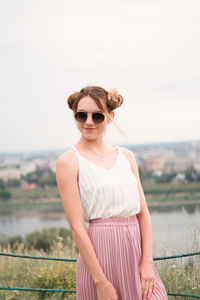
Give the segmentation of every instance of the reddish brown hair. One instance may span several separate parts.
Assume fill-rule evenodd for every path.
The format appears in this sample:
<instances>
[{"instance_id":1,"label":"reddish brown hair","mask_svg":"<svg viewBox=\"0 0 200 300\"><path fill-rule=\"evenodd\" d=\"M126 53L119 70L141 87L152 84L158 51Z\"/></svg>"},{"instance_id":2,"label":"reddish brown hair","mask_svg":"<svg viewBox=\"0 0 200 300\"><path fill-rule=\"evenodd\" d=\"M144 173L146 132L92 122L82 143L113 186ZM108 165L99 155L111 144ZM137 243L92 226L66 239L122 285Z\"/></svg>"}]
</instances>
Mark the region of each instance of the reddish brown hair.
<instances>
[{"instance_id":1,"label":"reddish brown hair","mask_svg":"<svg viewBox=\"0 0 200 300\"><path fill-rule=\"evenodd\" d=\"M100 99L104 99L105 100L108 113L109 113L116 108L120 106L123 102L123 97L117 93L118 92L114 89L108 91L101 87L97 86L88 86L81 89L80 92L76 92L69 96L67 100L67 101L69 108L75 111L77 110L78 103L83 97L90 96L96 103L100 109L104 111L104 108L101 103Z\"/></svg>"}]
</instances>

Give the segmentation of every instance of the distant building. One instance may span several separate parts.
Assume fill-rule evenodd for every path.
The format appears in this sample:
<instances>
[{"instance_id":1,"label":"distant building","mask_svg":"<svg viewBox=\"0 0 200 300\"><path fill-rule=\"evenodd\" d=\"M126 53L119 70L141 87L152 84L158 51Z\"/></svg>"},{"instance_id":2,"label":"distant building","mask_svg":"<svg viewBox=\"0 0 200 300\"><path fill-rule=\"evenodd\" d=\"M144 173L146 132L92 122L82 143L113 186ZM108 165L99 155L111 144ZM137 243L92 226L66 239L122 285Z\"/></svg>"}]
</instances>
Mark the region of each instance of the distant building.
<instances>
[{"instance_id":1,"label":"distant building","mask_svg":"<svg viewBox=\"0 0 200 300\"><path fill-rule=\"evenodd\" d=\"M46 166L53 172L55 173L56 171L56 160L54 159L48 159L46 162Z\"/></svg>"},{"instance_id":2,"label":"distant building","mask_svg":"<svg viewBox=\"0 0 200 300\"><path fill-rule=\"evenodd\" d=\"M172 179L171 183L177 184L178 183L187 183L188 182L184 173L179 173Z\"/></svg>"},{"instance_id":3,"label":"distant building","mask_svg":"<svg viewBox=\"0 0 200 300\"><path fill-rule=\"evenodd\" d=\"M154 170L152 173L152 175L155 177L159 177L163 175L161 174L163 174L161 170Z\"/></svg>"},{"instance_id":4,"label":"distant building","mask_svg":"<svg viewBox=\"0 0 200 300\"><path fill-rule=\"evenodd\" d=\"M44 159L45 158L40 159L42 158L35 158L37 159L33 159L32 161L35 165L36 166L41 167L41 168L46 166L46 158Z\"/></svg>"},{"instance_id":5,"label":"distant building","mask_svg":"<svg viewBox=\"0 0 200 300\"><path fill-rule=\"evenodd\" d=\"M193 165L197 172L200 172L200 161L196 162L195 161L194 165Z\"/></svg>"},{"instance_id":6,"label":"distant building","mask_svg":"<svg viewBox=\"0 0 200 300\"><path fill-rule=\"evenodd\" d=\"M36 166L35 163L31 162L23 162L20 167L20 171L22 175L26 176L27 174L35 171L36 170Z\"/></svg>"},{"instance_id":7,"label":"distant building","mask_svg":"<svg viewBox=\"0 0 200 300\"><path fill-rule=\"evenodd\" d=\"M13 167L9 167L9 168L0 169L0 177L4 182L8 182L8 180L16 179L20 180L21 178L21 173L19 169Z\"/></svg>"},{"instance_id":8,"label":"distant building","mask_svg":"<svg viewBox=\"0 0 200 300\"><path fill-rule=\"evenodd\" d=\"M25 180L22 180L21 183L21 188L27 190L35 189L38 188L38 185L34 183L29 183Z\"/></svg>"},{"instance_id":9,"label":"distant building","mask_svg":"<svg viewBox=\"0 0 200 300\"><path fill-rule=\"evenodd\" d=\"M151 153L146 156L146 160L140 163L140 167L143 168L144 168L149 171L152 171L163 170L164 166L164 161L163 157L165 157L161 154L153 153Z\"/></svg>"}]
</instances>

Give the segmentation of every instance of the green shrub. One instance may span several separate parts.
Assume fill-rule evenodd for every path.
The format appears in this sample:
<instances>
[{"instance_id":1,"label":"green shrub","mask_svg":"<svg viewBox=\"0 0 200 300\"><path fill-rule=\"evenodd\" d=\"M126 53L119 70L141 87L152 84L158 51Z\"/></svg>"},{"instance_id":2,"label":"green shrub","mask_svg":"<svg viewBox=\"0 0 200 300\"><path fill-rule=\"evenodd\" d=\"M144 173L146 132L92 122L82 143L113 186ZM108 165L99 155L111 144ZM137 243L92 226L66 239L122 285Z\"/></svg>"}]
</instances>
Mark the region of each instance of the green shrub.
<instances>
[{"instance_id":1,"label":"green shrub","mask_svg":"<svg viewBox=\"0 0 200 300\"><path fill-rule=\"evenodd\" d=\"M27 235L25 239L25 245L26 243L28 249L34 248L39 250L42 249L46 252L49 252L54 241L56 242L60 237L63 239L63 244L69 246L67 247L72 247L73 241L73 237L71 231L71 230L66 229L62 228L56 229L58 228L49 228L51 229L46 229L41 232L37 231Z\"/></svg>"},{"instance_id":2,"label":"green shrub","mask_svg":"<svg viewBox=\"0 0 200 300\"><path fill-rule=\"evenodd\" d=\"M6 200L10 198L11 198L11 193L7 190L0 190L0 199L2 199Z\"/></svg>"},{"instance_id":3,"label":"green shrub","mask_svg":"<svg viewBox=\"0 0 200 300\"><path fill-rule=\"evenodd\" d=\"M18 245L18 244L23 242L23 238L19 235L11 237L6 237L1 243L1 244L3 247L7 247L9 244L12 249L13 251Z\"/></svg>"}]
</instances>

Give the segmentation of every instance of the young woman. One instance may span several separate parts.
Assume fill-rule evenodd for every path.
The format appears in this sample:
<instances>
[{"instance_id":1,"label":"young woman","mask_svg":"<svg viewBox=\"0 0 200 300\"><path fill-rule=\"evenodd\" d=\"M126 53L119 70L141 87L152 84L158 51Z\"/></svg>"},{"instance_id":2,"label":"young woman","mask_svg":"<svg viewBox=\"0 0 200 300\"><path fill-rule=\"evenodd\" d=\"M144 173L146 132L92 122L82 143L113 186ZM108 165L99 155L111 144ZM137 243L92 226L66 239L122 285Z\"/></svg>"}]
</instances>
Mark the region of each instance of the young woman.
<instances>
[{"instance_id":1,"label":"young woman","mask_svg":"<svg viewBox=\"0 0 200 300\"><path fill-rule=\"evenodd\" d=\"M108 91L101 87L95 86L88 86L69 96L67 100L69 108L73 110L74 119L81 134L79 141L69 150L58 156L56 167L56 174L57 182L66 215L79 252L76 267L76 300L140 300L144 299L159 300L168 300L166 290L153 262L152 252L153 244L151 219L141 184L136 160L133 152L126 148L109 144L103 140L108 123L113 122L115 108L119 107L123 102L123 97L114 89ZM85 222L90 223L87 231Z\"/></svg>"}]
</instances>

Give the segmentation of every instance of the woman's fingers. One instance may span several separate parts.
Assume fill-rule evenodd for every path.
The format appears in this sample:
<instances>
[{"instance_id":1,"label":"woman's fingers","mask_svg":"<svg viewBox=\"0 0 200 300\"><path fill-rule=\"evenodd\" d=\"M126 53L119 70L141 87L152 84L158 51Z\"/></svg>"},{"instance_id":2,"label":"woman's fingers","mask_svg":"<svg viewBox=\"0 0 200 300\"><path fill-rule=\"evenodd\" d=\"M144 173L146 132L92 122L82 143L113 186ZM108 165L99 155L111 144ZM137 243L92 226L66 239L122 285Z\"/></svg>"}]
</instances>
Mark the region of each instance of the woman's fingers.
<instances>
[{"instance_id":1,"label":"woman's fingers","mask_svg":"<svg viewBox=\"0 0 200 300\"><path fill-rule=\"evenodd\" d=\"M152 292L154 292L156 287L156 283L151 281L149 285L149 291L148 289L147 299L151 298L152 294Z\"/></svg>"},{"instance_id":2,"label":"woman's fingers","mask_svg":"<svg viewBox=\"0 0 200 300\"><path fill-rule=\"evenodd\" d=\"M147 296L148 288L148 280L143 280L142 285L142 298L143 296L142 300L145 300Z\"/></svg>"},{"instance_id":3,"label":"woman's fingers","mask_svg":"<svg viewBox=\"0 0 200 300\"><path fill-rule=\"evenodd\" d=\"M156 279L153 286L153 293L155 293L156 289Z\"/></svg>"},{"instance_id":4,"label":"woman's fingers","mask_svg":"<svg viewBox=\"0 0 200 300\"><path fill-rule=\"evenodd\" d=\"M139 267L141 283L142 295L142 300L149 299L151 298L153 292L154 293L156 289L156 278L154 270L152 264L146 263L142 262Z\"/></svg>"},{"instance_id":5,"label":"woman's fingers","mask_svg":"<svg viewBox=\"0 0 200 300\"><path fill-rule=\"evenodd\" d=\"M143 280L142 283L142 300L149 299L151 298L153 292L154 293L156 289L156 283L154 279L154 281L150 280Z\"/></svg>"}]
</instances>

